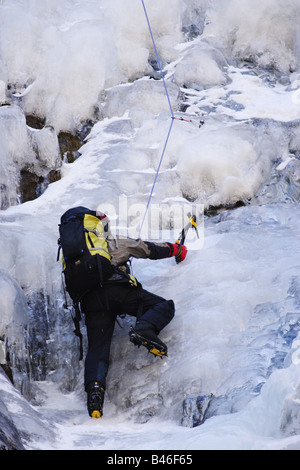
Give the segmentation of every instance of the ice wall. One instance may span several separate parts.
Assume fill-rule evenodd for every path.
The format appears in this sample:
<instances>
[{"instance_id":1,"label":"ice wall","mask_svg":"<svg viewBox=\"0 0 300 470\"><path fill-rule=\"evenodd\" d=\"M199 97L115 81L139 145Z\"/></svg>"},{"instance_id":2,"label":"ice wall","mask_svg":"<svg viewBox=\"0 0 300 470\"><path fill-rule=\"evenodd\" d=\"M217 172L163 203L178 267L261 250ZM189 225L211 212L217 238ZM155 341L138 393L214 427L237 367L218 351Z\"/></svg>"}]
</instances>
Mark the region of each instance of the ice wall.
<instances>
[{"instance_id":1,"label":"ice wall","mask_svg":"<svg viewBox=\"0 0 300 470\"><path fill-rule=\"evenodd\" d=\"M3 64L3 81L12 88L11 92L20 97L24 110L46 118L46 122L58 131L72 129L83 120L91 117L100 92L105 88L142 76L150 69L148 62L151 43L141 2L131 2L128 6L118 0L96 2L92 0L81 4L76 3L76 9L73 1L59 2L46 0L42 8L38 1L30 1L26 8L17 2L3 2L1 6L1 36L0 57ZM174 0L168 4L168 15L164 14L166 5L157 1L148 4L154 25L154 33L157 33L159 48L163 56L166 50L172 50L181 38L181 2Z\"/></svg>"},{"instance_id":2,"label":"ice wall","mask_svg":"<svg viewBox=\"0 0 300 470\"><path fill-rule=\"evenodd\" d=\"M170 124L169 106L159 74L143 10L140 1L102 0L73 1L2 0L0 7L0 186L1 193L0 234L1 259L0 288L5 292L1 299L2 318L0 322L1 362L6 360L6 349L10 350L17 386L26 396L35 397L28 380L43 380L49 376L66 390L74 389L80 368L75 353L77 345L70 319L71 312L63 308L64 301L56 255L59 216L72 205L81 204L89 206L117 203L121 194L144 209ZM194 124L175 121L153 198L154 203L178 201L197 201L209 206L254 202L299 201L299 107L293 101L296 82L292 88L290 72L296 72L298 65L297 44L298 10L296 1L254 1L146 0L146 4L164 69L172 105L176 113L194 118ZM36 202L17 206L20 171L30 169L44 178L50 169L62 167L62 179L51 185ZM61 162L58 156L57 133L62 130L74 130L86 119L92 118L96 123L81 149L81 157L71 164ZM208 378L218 350L209 357L199 372L205 376L207 389L217 386L220 371L215 368L214 383ZM118 363L114 378L124 408L128 397L123 392L119 371L122 371L124 350L114 349ZM32 112L45 119L46 126L38 131L27 126L25 116ZM193 363L186 371L187 392L194 392L198 385ZM248 217L246 213L241 221L234 218L220 227L226 234L232 227L238 234ZM208 279L202 285L213 297L219 280L204 266ZM215 298L215 304L222 304L221 295L231 290L225 272L219 270L224 289ZM170 369L161 383L166 396L175 371ZM231 236L226 240L228 269L232 267ZM179 327L176 323L169 333L175 347ZM191 324L198 313L196 305L189 303ZM244 327L247 318L236 316L235 328ZM150 270L148 282L155 287L158 274ZM240 261L238 257L233 279L240 281ZM224 245L220 244L217 265L221 267ZM214 267L216 251L211 248L209 266ZM169 283L170 294L178 295L177 286ZM139 214L130 215L130 221L138 222ZM137 400L139 390L133 389L132 400ZM227 302L232 303L236 292L231 292ZM159 409L154 391L153 409ZM218 328L219 312L213 310ZM198 126L200 118L206 122L203 127ZM259 217L254 211L253 226ZM202 337L195 335L195 346ZM254 267L248 277L256 276ZM269 218L260 222L269 226ZM197 262L194 278L199 271ZM228 324L231 312L228 306ZM213 305L207 304L208 313Z\"/></svg>"},{"instance_id":3,"label":"ice wall","mask_svg":"<svg viewBox=\"0 0 300 470\"><path fill-rule=\"evenodd\" d=\"M251 1L245 0L231 0L227 1L213 0L207 16L207 20L203 38L225 52L232 59L247 60L263 67L274 67L284 72L295 71L297 66L295 56L296 35L299 28L299 4L297 0L290 0L286 1L280 0L267 0L262 2L258 0Z\"/></svg>"}]
</instances>

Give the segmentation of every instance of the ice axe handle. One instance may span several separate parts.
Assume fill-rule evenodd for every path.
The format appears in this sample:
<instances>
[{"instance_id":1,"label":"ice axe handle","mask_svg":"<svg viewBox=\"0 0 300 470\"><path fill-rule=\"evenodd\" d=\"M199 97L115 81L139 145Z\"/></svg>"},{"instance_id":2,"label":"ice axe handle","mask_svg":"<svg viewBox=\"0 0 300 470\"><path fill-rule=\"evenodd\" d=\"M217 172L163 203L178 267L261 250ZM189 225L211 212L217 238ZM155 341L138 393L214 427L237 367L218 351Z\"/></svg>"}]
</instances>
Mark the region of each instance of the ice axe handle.
<instances>
[{"instance_id":1,"label":"ice axe handle","mask_svg":"<svg viewBox=\"0 0 300 470\"><path fill-rule=\"evenodd\" d=\"M196 216L194 215L189 217L189 221L187 225L183 228L178 238L175 243L178 244L184 244L187 233L189 229L189 228L193 227L196 231L198 239L199 237L197 229Z\"/></svg>"}]
</instances>

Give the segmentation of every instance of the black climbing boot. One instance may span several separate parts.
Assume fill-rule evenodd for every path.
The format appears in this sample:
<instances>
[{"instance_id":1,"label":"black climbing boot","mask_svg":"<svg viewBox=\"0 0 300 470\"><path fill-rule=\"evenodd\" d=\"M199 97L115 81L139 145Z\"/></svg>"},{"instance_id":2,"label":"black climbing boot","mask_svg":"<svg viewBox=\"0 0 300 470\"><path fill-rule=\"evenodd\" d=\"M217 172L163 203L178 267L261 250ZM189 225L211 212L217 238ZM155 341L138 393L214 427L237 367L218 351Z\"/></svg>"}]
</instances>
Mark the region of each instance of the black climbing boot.
<instances>
[{"instance_id":1,"label":"black climbing boot","mask_svg":"<svg viewBox=\"0 0 300 470\"><path fill-rule=\"evenodd\" d=\"M146 347L150 353L160 357L167 356L167 347L158 337L152 329L134 329L131 327L129 334L131 342L139 347L142 346Z\"/></svg>"},{"instance_id":2,"label":"black climbing boot","mask_svg":"<svg viewBox=\"0 0 300 470\"><path fill-rule=\"evenodd\" d=\"M89 384L87 391L87 405L88 411L90 416L94 418L99 418L104 415L103 414L103 409L104 395L105 391L104 389L99 382L96 381Z\"/></svg>"}]
</instances>

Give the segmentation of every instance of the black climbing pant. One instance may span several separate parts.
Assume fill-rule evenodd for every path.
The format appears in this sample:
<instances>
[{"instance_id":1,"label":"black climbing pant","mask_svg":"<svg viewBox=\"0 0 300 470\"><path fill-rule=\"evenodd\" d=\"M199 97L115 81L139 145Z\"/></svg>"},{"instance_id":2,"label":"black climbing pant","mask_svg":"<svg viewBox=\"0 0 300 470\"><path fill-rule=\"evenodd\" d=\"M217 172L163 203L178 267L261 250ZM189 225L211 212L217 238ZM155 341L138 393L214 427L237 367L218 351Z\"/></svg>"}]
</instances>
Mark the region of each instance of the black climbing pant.
<instances>
[{"instance_id":1,"label":"black climbing pant","mask_svg":"<svg viewBox=\"0 0 300 470\"><path fill-rule=\"evenodd\" d=\"M175 310L173 301L165 299L149 292L140 287L136 287L126 284L111 283L102 288L91 292L86 295L81 303L81 307L82 311L85 315L85 322L87 330L88 345L88 349L85 361L85 374L84 379L85 389L87 389L88 384L93 381L99 381L105 389L106 386L106 376L108 372L110 349L116 317L121 314L125 314L136 317L137 321L136 325L141 329L151 328L157 334L171 321L174 316Z\"/></svg>"}]
</instances>

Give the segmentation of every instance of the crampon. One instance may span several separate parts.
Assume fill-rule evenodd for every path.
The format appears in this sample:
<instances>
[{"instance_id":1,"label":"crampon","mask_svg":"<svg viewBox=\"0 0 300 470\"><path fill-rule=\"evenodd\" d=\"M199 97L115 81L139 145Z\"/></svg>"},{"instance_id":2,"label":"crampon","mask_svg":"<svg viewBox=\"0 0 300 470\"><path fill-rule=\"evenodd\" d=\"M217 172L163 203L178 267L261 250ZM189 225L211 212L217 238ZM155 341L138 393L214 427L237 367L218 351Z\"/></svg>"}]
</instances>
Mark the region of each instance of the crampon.
<instances>
[{"instance_id":1,"label":"crampon","mask_svg":"<svg viewBox=\"0 0 300 470\"><path fill-rule=\"evenodd\" d=\"M87 404L89 415L93 418L101 418L103 415L103 406L104 394L104 390L100 385L98 382L96 382L90 386L88 392L87 400Z\"/></svg>"},{"instance_id":2,"label":"crampon","mask_svg":"<svg viewBox=\"0 0 300 470\"><path fill-rule=\"evenodd\" d=\"M167 346L156 336L154 332L150 331L145 331L137 332L131 327L129 334L130 340L133 344L139 347L143 346L152 354L159 357L167 356Z\"/></svg>"}]
</instances>

